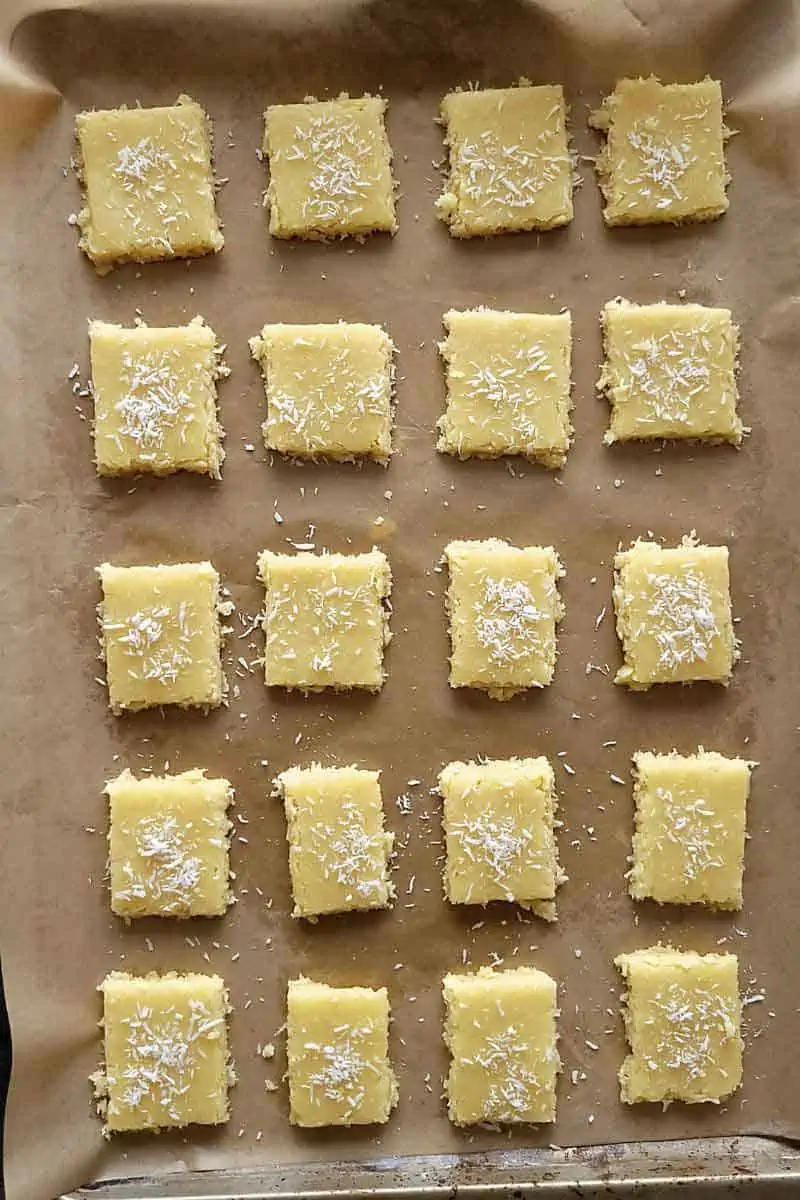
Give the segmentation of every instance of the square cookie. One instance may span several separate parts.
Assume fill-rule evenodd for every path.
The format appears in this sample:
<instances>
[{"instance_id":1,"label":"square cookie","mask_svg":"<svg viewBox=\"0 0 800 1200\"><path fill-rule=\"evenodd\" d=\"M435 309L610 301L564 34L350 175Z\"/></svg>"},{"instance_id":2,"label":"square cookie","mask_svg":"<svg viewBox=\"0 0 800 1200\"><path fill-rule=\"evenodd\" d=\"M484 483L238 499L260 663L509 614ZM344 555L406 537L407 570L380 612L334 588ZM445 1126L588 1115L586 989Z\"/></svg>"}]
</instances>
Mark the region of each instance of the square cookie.
<instances>
[{"instance_id":1,"label":"square cookie","mask_svg":"<svg viewBox=\"0 0 800 1200\"><path fill-rule=\"evenodd\" d=\"M746 828L746 809L753 763L700 749L696 755L638 753L633 756L636 820L629 880L631 897L638 900L653 899L660 903L688 904L698 903L724 909L742 908L742 883Z\"/></svg>"},{"instance_id":2,"label":"square cookie","mask_svg":"<svg viewBox=\"0 0 800 1200\"><path fill-rule=\"evenodd\" d=\"M229 884L229 837L231 825L226 813L233 795L228 779L207 779L203 770L193 769L176 776L135 778L128 768L106 785L110 811L109 838L109 874L112 912L126 919L149 916L179 917L222 916L232 901Z\"/></svg>"},{"instance_id":3,"label":"square cookie","mask_svg":"<svg viewBox=\"0 0 800 1200\"><path fill-rule=\"evenodd\" d=\"M201 106L186 96L180 96L175 106L91 111L78 113L76 122L84 200L78 219L81 232L80 246L102 274L117 264L199 256L221 250L224 242L215 205L210 122Z\"/></svg>"},{"instance_id":4,"label":"square cookie","mask_svg":"<svg viewBox=\"0 0 800 1200\"><path fill-rule=\"evenodd\" d=\"M102 983L105 1066L95 1081L108 1132L151 1130L197 1124L214 1125L226 1122L229 1116L228 1091L232 1078L228 1050L226 1020L229 1007L224 981L217 976L171 973L139 977L112 971Z\"/></svg>"},{"instance_id":5,"label":"square cookie","mask_svg":"<svg viewBox=\"0 0 800 1200\"><path fill-rule=\"evenodd\" d=\"M270 232L274 237L310 239L363 234L379 231L394 233L397 227L391 171L392 154L385 129L386 99L366 95L357 99L342 95L337 100L269 106L265 114L264 152L269 158L270 179L266 199L270 216Z\"/></svg>"},{"instance_id":6,"label":"square cookie","mask_svg":"<svg viewBox=\"0 0 800 1200\"><path fill-rule=\"evenodd\" d=\"M630 1052L619 1072L623 1103L658 1102L666 1106L672 1101L720 1103L739 1087L742 1077L741 1006L738 983L738 961L736 955L683 952L659 945L615 958L627 986L623 1013Z\"/></svg>"},{"instance_id":7,"label":"square cookie","mask_svg":"<svg viewBox=\"0 0 800 1200\"><path fill-rule=\"evenodd\" d=\"M449 1073L445 1082L450 1120L459 1126L483 1123L550 1123L556 1119L556 1083L561 1064L556 1045L557 985L552 978L540 970L523 967L502 971L483 967L474 975L449 974L444 977L443 992L446 1010L444 1038L452 1057Z\"/></svg>"},{"instance_id":8,"label":"square cookie","mask_svg":"<svg viewBox=\"0 0 800 1200\"><path fill-rule=\"evenodd\" d=\"M220 651L219 575L209 562L170 565L119 567L106 563L97 568L104 596L99 611L110 704L115 713L165 705L216 707L222 702L225 690Z\"/></svg>"},{"instance_id":9,"label":"square cookie","mask_svg":"<svg viewBox=\"0 0 800 1200\"><path fill-rule=\"evenodd\" d=\"M130 329L93 319L89 324L94 420L95 462L99 476L114 476L144 472L163 476L182 470L219 477L224 454L221 442L223 433L217 418L216 379L226 373L215 334L198 316L186 327L150 328L142 324Z\"/></svg>"},{"instance_id":10,"label":"square cookie","mask_svg":"<svg viewBox=\"0 0 800 1200\"><path fill-rule=\"evenodd\" d=\"M677 548L664 548L653 542L637 540L629 550L618 552L615 557L614 601L617 629L625 660L614 681L642 691L657 683L708 681L728 684L739 653L733 629L727 546L701 546L693 536L684 537Z\"/></svg>"},{"instance_id":11,"label":"square cookie","mask_svg":"<svg viewBox=\"0 0 800 1200\"><path fill-rule=\"evenodd\" d=\"M672 305L661 303L642 307L619 299L605 305L602 316L605 356L598 387L605 392L611 406L611 420L604 442L659 439L690 439L741 444L744 430L737 412L737 389L736 380L738 333L729 310L709 308L694 304Z\"/></svg>"},{"instance_id":12,"label":"square cookie","mask_svg":"<svg viewBox=\"0 0 800 1200\"><path fill-rule=\"evenodd\" d=\"M451 574L447 599L451 634L450 687L469 687L485 691L494 699L505 700L526 689L549 685L553 677L556 657L556 623L564 615L556 580L565 573L553 547L514 547L495 537L484 541L454 541L445 548L445 556Z\"/></svg>"},{"instance_id":13,"label":"square cookie","mask_svg":"<svg viewBox=\"0 0 800 1200\"><path fill-rule=\"evenodd\" d=\"M726 193L728 178L725 163L722 94L719 82L708 78L693 84L661 84L655 77L621 80L599 109L590 115L589 124L604 133L607 141L597 160L598 179L605 201L604 220L610 226L711 220L722 215L730 205Z\"/></svg>"},{"instance_id":14,"label":"square cookie","mask_svg":"<svg viewBox=\"0 0 800 1200\"><path fill-rule=\"evenodd\" d=\"M313 765L308 768L292 768L279 775L275 781L276 793L283 798L286 813L290 871L294 904L293 916L311 918L326 914L388 907L395 890L388 878L388 862L394 835L385 831L379 772L358 769L354 767L330 768Z\"/></svg>"},{"instance_id":15,"label":"square cookie","mask_svg":"<svg viewBox=\"0 0 800 1200\"><path fill-rule=\"evenodd\" d=\"M571 318L569 312L556 315L501 312L482 309L446 312L443 318L448 337L439 347L446 366L447 407L439 422L438 450L464 458L520 455L554 469L563 466L571 439L570 408Z\"/></svg>"},{"instance_id":16,"label":"square cookie","mask_svg":"<svg viewBox=\"0 0 800 1200\"><path fill-rule=\"evenodd\" d=\"M381 551L350 555L301 552L294 555L277 554L264 550L258 560L258 573L266 588L264 627L266 637L265 674L266 685L313 692L329 688L340 690L361 688L376 692L384 685L383 653L390 638L386 605L391 589L391 573L387 558Z\"/></svg>"},{"instance_id":17,"label":"square cookie","mask_svg":"<svg viewBox=\"0 0 800 1200\"><path fill-rule=\"evenodd\" d=\"M563 90L559 85L529 86L522 80L519 86L503 89L456 91L444 96L440 110L449 154L449 172L443 193L436 205L439 217L448 224L452 236L470 237L528 230L546 230L569 223L572 219L573 162L569 151Z\"/></svg>"},{"instance_id":18,"label":"square cookie","mask_svg":"<svg viewBox=\"0 0 800 1200\"><path fill-rule=\"evenodd\" d=\"M266 325L250 342L251 352L262 368L267 402L267 420L262 426L266 448L301 459L326 459L350 461L367 458L386 464L391 454L393 363L394 344L381 326L342 323L326 325Z\"/></svg>"},{"instance_id":19,"label":"square cookie","mask_svg":"<svg viewBox=\"0 0 800 1200\"><path fill-rule=\"evenodd\" d=\"M368 1125L386 1123L399 1096L388 1053L389 1003L386 988L372 989L365 987L333 987L300 977L288 984L287 1047L291 1124L304 1127Z\"/></svg>"},{"instance_id":20,"label":"square cookie","mask_svg":"<svg viewBox=\"0 0 800 1200\"><path fill-rule=\"evenodd\" d=\"M439 775L438 789L442 797L446 853L444 888L447 899L454 904L485 904L498 900L515 902L548 919L554 919L556 887L565 879L559 868L554 830L557 801L553 771L546 757L449 763Z\"/></svg>"}]
</instances>

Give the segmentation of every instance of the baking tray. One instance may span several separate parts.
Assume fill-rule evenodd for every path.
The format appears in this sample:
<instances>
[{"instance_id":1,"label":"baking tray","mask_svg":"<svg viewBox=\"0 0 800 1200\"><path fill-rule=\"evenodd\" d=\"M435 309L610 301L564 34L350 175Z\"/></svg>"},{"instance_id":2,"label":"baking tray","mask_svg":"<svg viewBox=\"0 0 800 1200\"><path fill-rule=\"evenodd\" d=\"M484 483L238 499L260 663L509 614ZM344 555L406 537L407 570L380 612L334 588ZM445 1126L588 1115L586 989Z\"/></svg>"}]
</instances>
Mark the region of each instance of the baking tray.
<instances>
[{"instance_id":1,"label":"baking tray","mask_svg":"<svg viewBox=\"0 0 800 1200\"><path fill-rule=\"evenodd\" d=\"M10 299L0 313L6 395L3 506L6 707L4 751L15 767L3 803L0 942L16 1054L5 1137L11 1200L42 1200L91 1180L133 1179L128 1194L188 1189L198 1194L414 1187L605 1186L604 1179L741 1178L796 1180L797 1160L780 1140L798 1137L797 957L792 922L774 919L800 905L793 762L800 658L794 475L800 428L795 379L800 273L796 223L798 68L794 6L733 1L583 5L562 0L282 3L60 3L40 9L33 0L2 9L14 42L2 65L3 200L11 219L1 235ZM83 106L167 102L186 89L214 117L226 248L218 258L121 270L100 280L76 251L77 188L69 163L74 112ZM118 967L219 970L233 990L232 1041L240 1079L228 1128L102 1143L85 1082L99 1055L97 981ZM88 432L86 317L132 322L137 310L154 325L204 315L226 343L232 374L219 391L229 453L221 486L196 479L97 481ZM516 310L573 310L576 445L557 476L519 463L457 463L434 454L433 431L444 393L436 346L445 309L483 303ZM456 244L434 217L443 139L434 120L441 94L459 83L505 84L522 76L566 85L581 176L574 224L559 233ZM642 302L679 297L730 306L742 329L742 414L754 431L743 449L602 447L607 411L594 392L600 355L599 310L616 293ZM212 558L237 608L225 663L234 689L231 706L207 717L179 714L110 717L95 656L96 563ZM604 231L590 159L599 147L584 118L620 75L653 70L669 78L721 77L730 108L731 211L723 220L695 229ZM624 1052L614 955L661 939L700 949L736 949L746 997L746 1086L721 1109L623 1110L614 1075ZM240 637L261 605L255 553L309 540L335 550L385 547L396 577L388 682L380 697L287 697L266 692L258 672L239 668L262 650L257 634ZM240 901L224 921L187 928L151 921L122 928L110 916L104 887L104 780L123 767L162 769L201 765L232 778L237 794L234 860ZM259 444L264 395L246 340L265 322L339 319L382 321L398 345L398 455L388 470L270 463ZM556 1127L505 1133L450 1128L441 1104L440 975L493 958L541 965L561 981L563 1074ZM269 240L261 197L266 173L256 154L266 102L384 88L399 187L399 235L355 245L289 245ZM732 915L632 906L623 889L632 818L628 759L636 748L693 750L699 744L756 760L743 913ZM443 762L480 753L496 755L544 752L558 765L565 884L554 927L500 905L483 912L449 910L441 900L438 804L428 793ZM630 696L610 684L618 653L610 615L610 572L615 546L649 530L671 542L694 526L706 541L730 543L734 608L744 651L733 685ZM500 534L519 542L553 541L567 566L558 673L551 689L504 704L449 692L441 549L450 538ZM303 926L290 920L283 815L268 793L275 772L316 759L379 766L398 850L396 910ZM337 982L388 983L393 1007L392 1052L401 1082L401 1105L385 1130L305 1132L287 1127L285 1091L263 1092L283 1073L283 987L298 972ZM255 1049L275 1040L277 1059L266 1064Z\"/></svg>"},{"instance_id":2,"label":"baking tray","mask_svg":"<svg viewBox=\"0 0 800 1200\"><path fill-rule=\"evenodd\" d=\"M717 1200L724 1195L743 1194L754 1197L792 1197L800 1190L800 1154L790 1145L764 1138L746 1137L731 1139L698 1139L681 1142L630 1143L558 1150L495 1152L457 1156L408 1157L360 1164L340 1163L307 1164L288 1170L276 1167L250 1171L181 1175L165 1183L164 1178L127 1180L70 1193L70 1200L162 1200L207 1200L211 1197L271 1197L280 1200L298 1200L302 1197L398 1200L420 1200L461 1197L484 1198L503 1196L519 1200L538 1197L644 1196L650 1198L684 1195L689 1200Z\"/></svg>"}]
</instances>

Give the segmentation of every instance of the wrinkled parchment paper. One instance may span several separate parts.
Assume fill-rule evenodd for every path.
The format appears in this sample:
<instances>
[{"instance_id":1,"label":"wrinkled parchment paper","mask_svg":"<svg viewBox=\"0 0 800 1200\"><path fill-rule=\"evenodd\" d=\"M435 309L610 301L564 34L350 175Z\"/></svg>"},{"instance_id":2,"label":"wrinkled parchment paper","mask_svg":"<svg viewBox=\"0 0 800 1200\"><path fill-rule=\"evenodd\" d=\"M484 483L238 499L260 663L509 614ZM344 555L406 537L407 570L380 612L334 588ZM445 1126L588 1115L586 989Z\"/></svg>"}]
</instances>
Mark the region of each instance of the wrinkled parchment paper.
<instances>
[{"instance_id":1,"label":"wrinkled parchment paper","mask_svg":"<svg viewBox=\"0 0 800 1200\"><path fill-rule=\"evenodd\" d=\"M14 1071L6 1129L7 1181L12 1200L43 1200L89 1180L197 1168L752 1132L800 1135L796 917L800 900L796 783L800 630L796 582L800 252L797 221L800 64L790 3L524 0L160 4L54 3L46 10L6 3L0 102L3 201L2 400L3 799L0 945L13 1035ZM581 157L575 221L564 231L459 244L434 217L443 139L435 121L440 95L456 84L504 85L522 76L566 85L577 152L598 152L585 117L621 74L655 71L672 80L721 77L729 106L731 210L721 221L696 227L605 231L591 162ZM219 257L96 274L76 249L77 184L69 168L74 112L86 106L170 102L185 89L213 115L226 245ZM230 1029L239 1077L227 1128L103 1141L86 1082L100 1052L98 981L115 969L214 969L228 980L235 1009ZM87 379L87 318L131 323L139 312L149 323L178 323L202 313L226 344L231 376L219 388L228 455L221 484L194 478L100 482L92 469L89 399L72 386ZM433 428L444 398L436 346L445 309L480 304L515 310L573 311L576 445L558 476L522 463L461 463L435 454ZM678 298L731 307L742 329L741 413L753 431L743 448L603 447L606 406L593 392L600 358L599 309L616 294L641 302ZM658 941L739 953L746 1006L746 1085L721 1108L622 1108L614 1076L624 1052L613 955ZM233 691L229 707L208 716L168 712L116 719L108 712L95 643L96 565L208 559L218 567L238 609L225 655ZM261 447L262 383L246 342L265 322L338 320L384 322L398 346L396 457L389 468L271 463ZM298 697L266 692L259 671L242 668L262 651L260 633L244 633L262 604L255 554L301 542L343 551L385 547L395 578L388 684L379 696ZM236 786L236 905L222 921L118 923L107 908L103 782L122 768L163 769L225 774ZM440 1040L442 973L494 958L546 968L560 981L562 1075L556 1126L507 1134L451 1129L439 1095L447 1058ZM266 174L256 155L266 103L383 88L399 190L399 235L362 244L294 245L270 240L261 199ZM633 821L628 759L637 748L694 750L699 745L759 760L751 800L744 911L736 916L631 904L623 880ZM553 927L507 907L449 910L440 896L440 805L427 791L450 758L539 753L555 760L562 800L561 856L568 874ZM616 545L648 531L671 542L694 527L705 541L730 543L733 597L744 656L729 690L703 685L630 696L610 683L619 657L611 619L610 568ZM493 536L556 546L567 568L558 670L552 688L505 704L448 688L441 551L449 538ZM398 850L395 910L305 924L291 921L282 809L269 794L273 775L290 764L317 761L379 767ZM311 1133L289 1129L282 1075L284 985L299 972L336 983L388 984L393 1008L392 1052L400 1080L400 1106L386 1129ZM278 1047L273 1061L256 1053L267 1041Z\"/></svg>"}]
</instances>

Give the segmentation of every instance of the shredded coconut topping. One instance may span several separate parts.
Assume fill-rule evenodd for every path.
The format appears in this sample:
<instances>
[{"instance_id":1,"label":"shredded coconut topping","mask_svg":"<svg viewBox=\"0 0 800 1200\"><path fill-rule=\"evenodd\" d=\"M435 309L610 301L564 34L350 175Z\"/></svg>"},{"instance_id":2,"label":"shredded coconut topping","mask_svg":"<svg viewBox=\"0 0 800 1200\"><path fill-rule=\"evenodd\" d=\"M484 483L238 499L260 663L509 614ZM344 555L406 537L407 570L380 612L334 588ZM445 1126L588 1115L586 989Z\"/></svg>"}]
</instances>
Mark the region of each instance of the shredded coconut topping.
<instances>
[{"instance_id":1,"label":"shredded coconut topping","mask_svg":"<svg viewBox=\"0 0 800 1200\"><path fill-rule=\"evenodd\" d=\"M118 900L155 902L164 915L182 914L189 911L201 878L202 862L197 855L191 828L171 814L159 816L147 817L133 824L130 830L133 836L136 856L121 863L120 868L125 884L115 892ZM218 840L212 839L212 844L221 844Z\"/></svg>"},{"instance_id":2,"label":"shredded coconut topping","mask_svg":"<svg viewBox=\"0 0 800 1200\"><path fill-rule=\"evenodd\" d=\"M493 663L504 666L522 661L540 648L542 640L542 622L546 621L548 615L538 607L529 586L522 581L501 577L484 579L482 597L474 606L474 628L477 639Z\"/></svg>"},{"instance_id":3,"label":"shredded coconut topping","mask_svg":"<svg viewBox=\"0 0 800 1200\"><path fill-rule=\"evenodd\" d=\"M145 137L135 144L124 144L119 147L113 170L122 183L124 189L140 198L155 201L159 200L170 188L169 177L178 175L179 165L166 148L155 143L152 137Z\"/></svg>"},{"instance_id":4,"label":"shredded coconut topping","mask_svg":"<svg viewBox=\"0 0 800 1200\"><path fill-rule=\"evenodd\" d=\"M495 814L488 811L468 815L461 821L448 824L447 837L455 842L459 852L471 863L478 867L504 895L511 902L519 897L515 893L516 880L522 871L541 870L546 868L545 856L541 849L536 847L533 830L514 818L511 814Z\"/></svg>"},{"instance_id":5,"label":"shredded coconut topping","mask_svg":"<svg viewBox=\"0 0 800 1200\"><path fill-rule=\"evenodd\" d=\"M632 348L632 352L625 355L625 363L630 379L622 382L621 391L629 390L647 405L650 419L686 424L691 420L694 400L708 391L710 380L709 362L714 350L703 330L693 331L671 331L641 339Z\"/></svg>"},{"instance_id":6,"label":"shredded coconut topping","mask_svg":"<svg viewBox=\"0 0 800 1200\"><path fill-rule=\"evenodd\" d=\"M325 353L324 374L315 363L310 369L296 371L293 378L278 383L273 372L269 382L267 427L270 440L282 446L284 439L293 444L300 440L308 451L321 453L349 443L360 431L366 419L371 417L384 418L388 416L389 382L386 370L366 376L355 368L352 353L348 347L340 350Z\"/></svg>"},{"instance_id":7,"label":"shredded coconut topping","mask_svg":"<svg viewBox=\"0 0 800 1200\"><path fill-rule=\"evenodd\" d=\"M539 431L533 414L540 399L539 390L544 384L558 378L552 363L540 344L533 343L507 355L493 355L489 363L482 365L473 361L468 364L466 387L474 399L495 410L480 423L483 429L527 449L537 443Z\"/></svg>"},{"instance_id":8,"label":"shredded coconut topping","mask_svg":"<svg viewBox=\"0 0 800 1200\"><path fill-rule=\"evenodd\" d=\"M191 627L191 607L185 600L173 608L166 605L157 605L138 610L119 622L104 621L104 633L113 635L115 643L131 661L128 672L132 679L154 681L166 685L174 684L183 671L192 664L191 644L193 635Z\"/></svg>"},{"instance_id":9,"label":"shredded coconut topping","mask_svg":"<svg viewBox=\"0 0 800 1200\"><path fill-rule=\"evenodd\" d=\"M705 662L711 653L714 641L720 634L714 610L712 593L707 582L692 566L678 573L668 572L647 572L647 580L650 590L644 618L637 635L650 634L658 646L660 664L670 670L675 670L687 663Z\"/></svg>"},{"instance_id":10,"label":"shredded coconut topping","mask_svg":"<svg viewBox=\"0 0 800 1200\"><path fill-rule=\"evenodd\" d=\"M187 1101L198 1070L208 1054L208 1044L219 1039L225 1017L213 1015L202 1001L189 998L188 1011L176 1008L156 1012L145 1003L139 1003L133 1016L115 1019L127 1029L124 1063L118 1072L107 1072L111 1093L110 1105L118 1111L133 1111L146 1104L157 1124L181 1124L185 1122Z\"/></svg>"},{"instance_id":11,"label":"shredded coconut topping","mask_svg":"<svg viewBox=\"0 0 800 1200\"><path fill-rule=\"evenodd\" d=\"M336 115L326 113L312 116L305 124L295 127L293 144L287 149L274 152L273 157L287 162L300 161L309 164L311 174L306 182L302 210L304 219L310 226L331 227L350 221L364 210L365 204L380 182L377 174L375 139L351 116L340 113Z\"/></svg>"},{"instance_id":12,"label":"shredded coconut topping","mask_svg":"<svg viewBox=\"0 0 800 1200\"><path fill-rule=\"evenodd\" d=\"M511 1122L523 1120L533 1107L545 1086L534 1068L534 1053L530 1044L526 1042L516 1025L512 1024L499 1033L487 1034L473 1057L463 1059L466 1065L476 1064L491 1078L485 1102L485 1116L488 1121ZM555 1050L549 1047L541 1057L542 1066L553 1061Z\"/></svg>"},{"instance_id":13,"label":"shredded coconut topping","mask_svg":"<svg viewBox=\"0 0 800 1200\"><path fill-rule=\"evenodd\" d=\"M176 368L175 356L167 352L149 352L142 354L133 354L128 351L123 355L121 375L121 397L114 406L120 417L120 424L115 439L121 449L123 438L135 442L140 459L158 460L168 433L178 427L182 441L186 438L187 426L195 419L189 407L191 400L191 382L181 380Z\"/></svg>"},{"instance_id":14,"label":"shredded coconut topping","mask_svg":"<svg viewBox=\"0 0 800 1200\"><path fill-rule=\"evenodd\" d=\"M364 826L364 814L356 803L345 800L341 805L336 822L316 822L310 826L308 852L316 859L320 873L327 879L333 879L350 893L354 892L363 900L382 901L385 895L386 838L383 832L368 833Z\"/></svg>"},{"instance_id":15,"label":"shredded coconut topping","mask_svg":"<svg viewBox=\"0 0 800 1200\"><path fill-rule=\"evenodd\" d=\"M544 128L536 136L534 145L524 146L518 143L501 141L493 131L484 130L475 138L457 142L451 147L452 177L458 177L460 192L476 206L485 209L497 206L518 210L531 206L544 186L563 175L564 164L569 162L569 157L552 153L553 132Z\"/></svg>"},{"instance_id":16,"label":"shredded coconut topping","mask_svg":"<svg viewBox=\"0 0 800 1200\"><path fill-rule=\"evenodd\" d=\"M683 198L680 187L690 167L698 161L698 156L692 151L691 138L684 136L674 141L662 133L654 132L642 123L634 126L627 136L630 144L637 154L636 168L639 174L631 181L639 186L642 195L653 199L657 209L667 209Z\"/></svg>"},{"instance_id":17,"label":"shredded coconut topping","mask_svg":"<svg viewBox=\"0 0 800 1200\"><path fill-rule=\"evenodd\" d=\"M657 787L653 793L663 806L664 818L664 837L681 850L681 872L686 880L695 880L705 872L724 866L723 846L727 836L727 828L724 822L719 820L714 810L705 799L686 792Z\"/></svg>"},{"instance_id":18,"label":"shredded coconut topping","mask_svg":"<svg viewBox=\"0 0 800 1200\"><path fill-rule=\"evenodd\" d=\"M301 1084L308 1092L311 1103L317 1105L327 1102L343 1105L350 1116L364 1103L367 1096L370 1073L380 1075L379 1067L365 1054L364 1041L374 1033L370 1025L357 1026L343 1026L333 1031L334 1040L325 1044L306 1042L302 1049L307 1053L315 1053L322 1061L322 1065L308 1074Z\"/></svg>"},{"instance_id":19,"label":"shredded coconut topping","mask_svg":"<svg viewBox=\"0 0 800 1200\"><path fill-rule=\"evenodd\" d=\"M645 1061L651 1071L671 1070L680 1071L689 1080L703 1079L709 1071L719 1070L718 1060L720 1047L739 1036L736 1003L731 997L711 989L698 987L688 988L674 982L656 992L653 1001L653 1014L646 1023L656 1030L655 1053Z\"/></svg>"}]
</instances>

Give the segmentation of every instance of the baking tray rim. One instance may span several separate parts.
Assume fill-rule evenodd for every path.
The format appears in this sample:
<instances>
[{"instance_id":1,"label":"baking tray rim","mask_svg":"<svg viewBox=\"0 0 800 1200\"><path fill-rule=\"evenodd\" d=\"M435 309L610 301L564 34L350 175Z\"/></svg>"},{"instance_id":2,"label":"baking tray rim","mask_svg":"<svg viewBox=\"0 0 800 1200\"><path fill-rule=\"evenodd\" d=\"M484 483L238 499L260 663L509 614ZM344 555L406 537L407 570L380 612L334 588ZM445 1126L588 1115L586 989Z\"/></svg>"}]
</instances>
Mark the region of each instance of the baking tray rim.
<instances>
[{"instance_id":1,"label":"baking tray rim","mask_svg":"<svg viewBox=\"0 0 800 1200\"><path fill-rule=\"evenodd\" d=\"M800 1195L800 1145L779 1138L746 1135L738 1136L578 1147L518 1149L480 1153L393 1157L359 1161L321 1161L283 1165L270 1164L233 1171L187 1171L164 1176L102 1181L67 1193L60 1200L230 1200L235 1196L256 1200L300 1200L305 1197L321 1200L362 1200L379 1197L383 1200L438 1200L443 1197L539 1196L627 1196L678 1192L707 1200L758 1187L758 1194Z\"/></svg>"}]
</instances>

